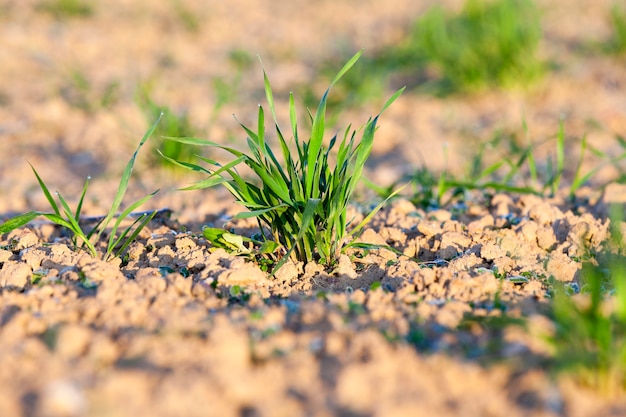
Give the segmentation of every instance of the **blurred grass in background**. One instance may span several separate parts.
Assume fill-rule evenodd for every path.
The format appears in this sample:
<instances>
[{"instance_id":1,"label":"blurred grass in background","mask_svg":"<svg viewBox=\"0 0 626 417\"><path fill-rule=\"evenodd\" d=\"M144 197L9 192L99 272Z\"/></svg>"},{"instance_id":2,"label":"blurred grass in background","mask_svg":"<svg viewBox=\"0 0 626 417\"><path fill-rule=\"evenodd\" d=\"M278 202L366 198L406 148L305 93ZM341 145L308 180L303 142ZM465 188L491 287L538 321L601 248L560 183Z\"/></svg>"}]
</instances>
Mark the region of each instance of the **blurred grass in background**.
<instances>
[{"instance_id":1,"label":"blurred grass in background","mask_svg":"<svg viewBox=\"0 0 626 417\"><path fill-rule=\"evenodd\" d=\"M610 20L613 32L613 36L609 41L609 50L614 53L621 54L626 53L626 6L615 3L611 9L610 14Z\"/></svg>"},{"instance_id":2,"label":"blurred grass in background","mask_svg":"<svg viewBox=\"0 0 626 417\"><path fill-rule=\"evenodd\" d=\"M152 86L148 82L139 87L136 97L136 102L144 114L146 119L147 125L153 123L163 114L160 121L155 130L155 137L167 136L184 137L193 137L200 133L191 123L185 110L176 111L167 106L158 104L153 98ZM194 148L183 144L171 141L153 141L152 143L157 145L159 151L168 157L174 159L187 162L191 160L194 154ZM168 168L177 169L177 166L159 156L155 151L152 155L153 162Z\"/></svg>"},{"instance_id":3,"label":"blurred grass in background","mask_svg":"<svg viewBox=\"0 0 626 417\"><path fill-rule=\"evenodd\" d=\"M402 83L417 92L442 96L461 93L470 93L492 88L507 88L527 85L542 75L544 65L537 57L537 50L542 37L541 20L539 9L532 0L467 0L459 13L453 13L437 5L415 20L401 43L367 55L362 63L347 77L342 87L343 93L335 100L347 106L367 102L373 99L382 97L387 88L395 89ZM336 62L332 60L322 65L322 71L329 76L330 69L336 67Z\"/></svg>"},{"instance_id":4,"label":"blurred grass in background","mask_svg":"<svg viewBox=\"0 0 626 417\"><path fill-rule=\"evenodd\" d=\"M39 2L36 7L40 10L48 13L52 15L57 19L61 20L69 18L86 18L92 16L94 12L93 2L82 0L48 0Z\"/></svg>"}]
</instances>

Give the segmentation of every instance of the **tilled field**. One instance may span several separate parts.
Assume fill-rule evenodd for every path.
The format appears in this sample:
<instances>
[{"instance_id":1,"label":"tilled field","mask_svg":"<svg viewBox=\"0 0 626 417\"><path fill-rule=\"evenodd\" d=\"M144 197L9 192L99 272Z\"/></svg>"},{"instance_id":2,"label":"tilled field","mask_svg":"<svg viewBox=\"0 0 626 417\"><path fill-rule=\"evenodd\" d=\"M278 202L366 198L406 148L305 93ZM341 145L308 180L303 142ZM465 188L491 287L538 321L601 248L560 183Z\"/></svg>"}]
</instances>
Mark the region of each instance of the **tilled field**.
<instances>
[{"instance_id":1,"label":"tilled field","mask_svg":"<svg viewBox=\"0 0 626 417\"><path fill-rule=\"evenodd\" d=\"M132 197L163 189L147 206L163 210L130 247L125 257L106 262L74 249L66 232L43 221L0 237L0 416L526 416L617 416L626 414L626 401L621 394L605 397L551 371L553 321L548 318L550 277L578 292L582 258L588 250L598 250L609 234L608 204L626 202L623 186L581 188L575 199L482 191L469 193L461 204L426 210L405 197L392 202L376 215L359 239L366 243L392 246L395 250L348 251L334 269L289 262L272 278L259 264L212 246L201 234L201 226L226 227L248 236L255 232L253 222L231 220L238 209L224 190L182 192L166 190L198 178L159 167L152 149L140 154L129 191ZM239 95L217 110L214 79L233 80L232 50L260 55L284 106L285 93L310 84L319 96L325 87L318 75L320 61L364 47L375 52L397 42L413 19L432 2L256 2L171 1L159 3L117 0L95 5L89 16L58 19L32 1L0 3L0 220L29 209L46 210L46 201L26 160L33 164L49 186L75 202L87 174L94 178L85 206L86 215L101 216L114 193L123 167L149 123L137 104L138 85L149 82L158 101L188 114L192 124L210 139L242 146L244 138L230 113L251 121L263 96L260 64L244 70L235 90ZM588 59L576 47L607 37L606 11L610 2L578 1L538 2L544 13L541 54L559 64L531 89L438 98L407 92L383 115L367 177L385 185L420 168L460 172L480 140L502 130L517 131L526 119L532 138L541 141L555 133L562 119L568 136L567 165L575 165L578 140L586 133L593 147L611 153L618 147L614 136L626 133L625 60L601 55ZM348 111L342 117L365 120L375 107ZM618 175L609 165L593 178L600 183ZM190 30L180 9L197 16L200 26ZM364 210L353 207L349 216L358 220Z\"/></svg>"}]
</instances>

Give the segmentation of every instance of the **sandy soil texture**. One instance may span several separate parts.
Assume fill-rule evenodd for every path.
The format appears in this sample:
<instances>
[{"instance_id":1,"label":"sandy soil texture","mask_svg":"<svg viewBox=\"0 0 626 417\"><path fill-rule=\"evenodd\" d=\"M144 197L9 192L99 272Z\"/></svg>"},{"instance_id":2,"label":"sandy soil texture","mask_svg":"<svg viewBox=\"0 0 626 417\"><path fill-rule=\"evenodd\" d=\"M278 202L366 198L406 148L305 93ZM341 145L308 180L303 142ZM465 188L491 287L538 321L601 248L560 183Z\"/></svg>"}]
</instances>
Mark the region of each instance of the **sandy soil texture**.
<instances>
[{"instance_id":1,"label":"sandy soil texture","mask_svg":"<svg viewBox=\"0 0 626 417\"><path fill-rule=\"evenodd\" d=\"M472 193L463 203L441 209L426 209L402 197L380 211L359 239L368 243L390 245L405 256L385 249L345 253L335 269L289 262L272 278L258 264L213 247L200 233L202 225L232 228L244 234L253 232L249 222L230 219L239 209L224 190L170 191L199 177L162 167L151 144L140 154L129 191L130 199L161 189L145 208L169 209L148 225L122 259L104 262L73 248L67 233L43 221L0 237L0 416L590 416L626 415L625 397L606 398L546 369L553 349L545 339L555 328L546 316L548 276L577 289L584 250L598 248L608 235L607 204L626 202L626 189L617 183L598 187L622 174L617 167L605 166L575 200L487 191ZM278 111L285 111L289 90L303 98L309 87L318 98L329 81L321 75L323 62L347 58L364 46L366 56L400 42L414 20L435 1L228 1L193 0L84 2L93 8L85 16L57 17L44 6L53 2L0 0L0 220L25 210L49 208L27 161L35 166L48 185L74 203L88 174L94 179L84 207L86 216L103 215L113 197L124 165L151 122L139 104L142 91L179 114L186 114L196 133L216 141L243 147L245 138L232 114L246 123L256 118L257 103L264 101L260 55L276 90ZM542 79L528 88L438 97L407 91L383 116L366 176L385 186L424 167L436 174L445 169L461 175L479 144L499 132L521 132L525 120L531 142L552 138L562 120L566 132L568 173L572 174L583 135L594 148L614 155L623 151L615 137L626 134L626 59L586 50L609 37L608 0L537 1L543 13L540 57L552 64ZM384 102L384 97L343 110L337 122L363 123ZM227 85L231 95L219 102L219 86ZM486 158L496 161L504 150L495 148ZM590 154L584 169L601 163ZM358 219L366 202L350 211ZM553 149L538 147L538 159ZM442 2L458 10L462 1ZM527 328L510 324L521 317Z\"/></svg>"}]
</instances>

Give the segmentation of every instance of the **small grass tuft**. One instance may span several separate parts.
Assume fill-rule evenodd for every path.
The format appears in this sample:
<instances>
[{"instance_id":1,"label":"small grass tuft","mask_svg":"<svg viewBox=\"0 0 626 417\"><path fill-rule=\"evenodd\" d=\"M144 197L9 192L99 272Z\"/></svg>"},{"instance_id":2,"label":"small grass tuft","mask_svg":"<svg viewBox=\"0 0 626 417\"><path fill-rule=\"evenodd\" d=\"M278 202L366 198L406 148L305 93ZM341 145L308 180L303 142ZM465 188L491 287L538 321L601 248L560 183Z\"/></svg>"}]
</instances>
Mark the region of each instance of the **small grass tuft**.
<instances>
[{"instance_id":1,"label":"small grass tuft","mask_svg":"<svg viewBox=\"0 0 626 417\"><path fill-rule=\"evenodd\" d=\"M604 152L590 145L585 135L579 141L578 159L573 166L566 164L568 144L566 138L564 126L561 121L557 134L541 142L531 143L525 122L523 128L527 145L519 146L515 134L498 132L492 139L480 144L470 158L470 163L466 172L459 176L447 170L437 174L428 169L426 162L410 176L402 179L388 187L380 187L370 182L366 184L382 197L388 197L399 183L410 181L414 188L411 200L415 205L426 208L447 206L458 197L464 197L470 190L493 190L497 192L554 196L567 186L569 200L574 200L579 189L590 182L596 174L606 167L612 167L622 174L621 180L626 177L620 165L626 158L626 140L616 135L616 141L623 151L617 154ZM535 155L537 147L554 142L554 152L544 160L538 161ZM589 154L601 160L595 167L585 169L583 163ZM606 183L600 183L598 187L605 187Z\"/></svg>"},{"instance_id":2,"label":"small grass tuft","mask_svg":"<svg viewBox=\"0 0 626 417\"><path fill-rule=\"evenodd\" d=\"M123 221L129 218L135 210L151 198L157 191L131 204L121 213L117 213L127 189L137 155L140 149L154 132L159 120L146 132L129 161L121 178L117 192L107 215L101 218L91 230L85 231L81 225L81 214L82 208L89 184L90 178L84 184L76 209L72 210L66 201L59 192L55 193L59 203L55 199L42 179L31 164L32 169L43 192L54 212L30 211L10 219L0 225L0 234L4 234L27 224L39 217L44 217L55 224L65 228L73 234L72 242L75 246L85 248L94 257L98 257L97 243L112 222L106 247L101 259L108 260L115 256L119 256L134 240L140 232L150 221L156 215L157 211L145 212L138 216L130 225L118 233Z\"/></svg>"},{"instance_id":3,"label":"small grass tuft","mask_svg":"<svg viewBox=\"0 0 626 417\"><path fill-rule=\"evenodd\" d=\"M442 8L436 6L415 23L411 47L417 56L423 57L441 73L441 82L449 91L464 90L474 90L489 86L507 86L513 84L524 84L533 79L540 73L541 67L535 55L542 34L538 9L532 0L467 0L460 14L456 15L447 14Z\"/></svg>"},{"instance_id":4,"label":"small grass tuft","mask_svg":"<svg viewBox=\"0 0 626 417\"><path fill-rule=\"evenodd\" d=\"M361 55L362 50L349 60L336 76L318 104L315 114L309 113L311 129L307 140L299 128L293 93L289 98L289 113L291 139L288 141L278 124L270 81L264 70L264 80L266 97L273 120L280 148L275 152L267 141L265 129L265 109L259 105L257 129L253 130L241 124L247 135L249 154L209 141L193 138L166 138L181 143L219 148L233 155L235 159L224 165L206 158L199 158L213 168L206 168L195 164L172 161L190 169L205 173L209 176L185 189L197 189L210 187L221 184L231 192L237 201L250 211L235 216L240 219L254 217L258 220L264 240L271 240L266 231L270 231L273 240L283 246L286 255L275 265L274 272L290 257L296 261L310 262L316 260L325 265L334 264L351 236L358 232L373 215L377 208L348 233L347 207L360 178L366 161L371 151L379 115L369 119L365 125L356 131L349 126L341 137L336 134L331 138L328 146L324 145L326 133L326 107L330 90L355 63ZM261 183L245 180L235 168L242 163L247 165ZM400 89L383 106L381 113L402 93ZM277 151L282 154L283 164L276 157ZM331 156L334 145L339 145L336 154ZM361 133L361 139L357 141L357 133ZM333 156L336 164L330 164Z\"/></svg>"},{"instance_id":5,"label":"small grass tuft","mask_svg":"<svg viewBox=\"0 0 626 417\"><path fill-rule=\"evenodd\" d=\"M460 13L452 14L437 4L415 19L402 40L376 50L370 57L365 57L359 67L349 73L338 88L338 93L328 104L330 110L369 103L384 96L385 92L397 85L404 85L417 92L439 96L461 93L471 93L490 88L509 88L528 85L540 78L546 65L537 58L537 49L542 36L540 12L533 0L466 0ZM321 65L321 71L332 80L338 59L333 57ZM304 99L307 104L312 103L314 97L310 88Z\"/></svg>"}]
</instances>

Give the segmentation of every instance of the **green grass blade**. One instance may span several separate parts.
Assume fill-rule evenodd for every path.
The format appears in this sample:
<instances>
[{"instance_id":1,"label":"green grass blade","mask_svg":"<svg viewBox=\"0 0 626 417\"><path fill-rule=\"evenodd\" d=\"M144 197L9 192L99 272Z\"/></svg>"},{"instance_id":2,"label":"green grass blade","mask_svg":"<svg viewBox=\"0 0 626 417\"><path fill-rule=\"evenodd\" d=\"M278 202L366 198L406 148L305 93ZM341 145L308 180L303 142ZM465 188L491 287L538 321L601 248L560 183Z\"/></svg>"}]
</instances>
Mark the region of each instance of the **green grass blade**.
<instances>
[{"instance_id":1,"label":"green grass blade","mask_svg":"<svg viewBox=\"0 0 626 417\"><path fill-rule=\"evenodd\" d=\"M84 200L88 187L91 178L89 175L86 180L80 197L79 200L75 214L75 220L78 222L80 218L81 213Z\"/></svg>"},{"instance_id":2,"label":"green grass blade","mask_svg":"<svg viewBox=\"0 0 626 417\"><path fill-rule=\"evenodd\" d=\"M540 195L541 193L532 187L521 187L504 184L497 182L489 182L479 183L466 181L446 180L445 183L445 190L455 187L469 190L486 189L490 188L499 191L514 193Z\"/></svg>"},{"instance_id":3,"label":"green grass blade","mask_svg":"<svg viewBox=\"0 0 626 417\"><path fill-rule=\"evenodd\" d=\"M145 214L141 217L124 231L123 236L126 236L131 227L135 225L139 220L143 219L135 228L130 236L127 237L122 245L115 254L116 257L120 255L136 238L149 222L154 218L157 213L156 210L149 214Z\"/></svg>"},{"instance_id":4,"label":"green grass blade","mask_svg":"<svg viewBox=\"0 0 626 417\"><path fill-rule=\"evenodd\" d=\"M109 240L107 247L107 251L106 256L108 256L112 251L115 245L113 243L119 227L122 221L123 221L135 210L139 207L144 204L156 194L160 191L157 190L142 198L128 206L117 218L111 230ZM103 229L106 227L103 223L102 227Z\"/></svg>"},{"instance_id":5,"label":"green grass blade","mask_svg":"<svg viewBox=\"0 0 626 417\"><path fill-rule=\"evenodd\" d=\"M58 191L56 194L60 201L64 212L66 216L66 220L72 225L71 229L75 234L79 234L82 230L78 222L73 214L71 209L66 201Z\"/></svg>"},{"instance_id":6,"label":"green grass blade","mask_svg":"<svg viewBox=\"0 0 626 417\"><path fill-rule=\"evenodd\" d=\"M29 161L29 164L31 167L44 194L50 205L54 211L57 215L60 215L60 211L58 206L52 196L47 187L33 166Z\"/></svg>"},{"instance_id":7,"label":"green grass blade","mask_svg":"<svg viewBox=\"0 0 626 417\"><path fill-rule=\"evenodd\" d=\"M67 220L62 217L62 216L52 213L41 213L42 217L43 216L52 222L58 225L66 228L71 231L73 231L74 226Z\"/></svg>"},{"instance_id":8,"label":"green grass blade","mask_svg":"<svg viewBox=\"0 0 626 417\"><path fill-rule=\"evenodd\" d=\"M394 103L399 96L405 91L406 87L402 87L393 94L386 102L379 113L379 116L390 106Z\"/></svg>"},{"instance_id":9,"label":"green grass blade","mask_svg":"<svg viewBox=\"0 0 626 417\"><path fill-rule=\"evenodd\" d=\"M586 179L581 178L580 175L587 147L587 138L585 134L581 140L581 148L579 157L576 166L573 179L570 188L569 195L573 196L578 188L587 180L590 173L586 174Z\"/></svg>"},{"instance_id":10,"label":"green grass blade","mask_svg":"<svg viewBox=\"0 0 626 417\"><path fill-rule=\"evenodd\" d=\"M533 152L533 146L531 142L529 130L528 125L524 117L522 127L523 127L524 135L528 144L527 152L528 152L527 158L529 171L531 179L533 185L537 184L537 170Z\"/></svg>"},{"instance_id":11,"label":"green grass blade","mask_svg":"<svg viewBox=\"0 0 626 417\"><path fill-rule=\"evenodd\" d=\"M395 190L372 210L370 212L363 220L348 233L348 236L354 236L358 234L363 228L376 214L388 201L394 197L399 193L406 187L410 184L408 183Z\"/></svg>"},{"instance_id":12,"label":"green grass blade","mask_svg":"<svg viewBox=\"0 0 626 417\"><path fill-rule=\"evenodd\" d=\"M383 249L388 250L392 252L398 256L407 257L403 252L389 245L381 244L375 244L363 242L349 242L345 247L345 249L352 248L356 249L371 250L379 250ZM409 258L415 261L419 261L417 259L410 257Z\"/></svg>"},{"instance_id":13,"label":"green grass blade","mask_svg":"<svg viewBox=\"0 0 626 417\"><path fill-rule=\"evenodd\" d=\"M297 119L297 115L296 110L294 97L293 93L290 93L289 100L289 107L290 119L292 134L298 154L298 161L306 161L306 153L304 148L305 144L302 144L299 139Z\"/></svg>"},{"instance_id":14,"label":"green grass blade","mask_svg":"<svg viewBox=\"0 0 626 417\"><path fill-rule=\"evenodd\" d=\"M194 171L202 172L210 174L211 172L203 167L200 166L195 164L182 161L179 161L168 156L163 153L162 153L160 149L157 149L157 152L167 161L173 164L182 168L185 168Z\"/></svg>"},{"instance_id":15,"label":"green grass blade","mask_svg":"<svg viewBox=\"0 0 626 417\"><path fill-rule=\"evenodd\" d=\"M257 126L257 142L260 150L262 154L265 153L266 148L265 141L265 117L263 108L260 104L259 106Z\"/></svg>"},{"instance_id":16,"label":"green grass blade","mask_svg":"<svg viewBox=\"0 0 626 417\"><path fill-rule=\"evenodd\" d=\"M18 215L8 220L0 225L0 234L7 233L25 225L29 223L36 218L43 214L43 213L36 211L29 211L29 212Z\"/></svg>"},{"instance_id":17,"label":"green grass blade","mask_svg":"<svg viewBox=\"0 0 626 417\"><path fill-rule=\"evenodd\" d=\"M564 171L564 161L565 145L564 122L560 121L559 130L557 137L556 150L556 163L554 180L552 183L552 195L556 195L557 192L560 186L561 179Z\"/></svg>"},{"instance_id":18,"label":"green grass blade","mask_svg":"<svg viewBox=\"0 0 626 417\"><path fill-rule=\"evenodd\" d=\"M262 62L261 58L259 57L263 71L264 83L264 88L267 101L274 121L277 125L277 119L274 102L273 95L270 82Z\"/></svg>"},{"instance_id":19,"label":"green grass blade","mask_svg":"<svg viewBox=\"0 0 626 417\"><path fill-rule=\"evenodd\" d=\"M219 185L224 184L229 182L229 180L222 177L218 176L216 177L212 177L197 181L186 187L179 188L180 191L188 191L202 189L210 188Z\"/></svg>"},{"instance_id":20,"label":"green grass blade","mask_svg":"<svg viewBox=\"0 0 626 417\"><path fill-rule=\"evenodd\" d=\"M204 139L192 137L188 137L166 136L162 136L162 139L176 142L189 145L213 147L222 146L217 143Z\"/></svg>"},{"instance_id":21,"label":"green grass blade","mask_svg":"<svg viewBox=\"0 0 626 417\"><path fill-rule=\"evenodd\" d=\"M115 196L112 204L105 218L97 235L99 237L106 228L115 215L122 202L124 196L126 192L134 166L135 161L139 151L145 143L154 133L164 113L162 113L155 122L143 136L131 158L126 166L122 176Z\"/></svg>"},{"instance_id":22,"label":"green grass blade","mask_svg":"<svg viewBox=\"0 0 626 417\"><path fill-rule=\"evenodd\" d=\"M91 256L96 257L98 256L97 251L94 245L86 235L85 235L80 227L78 227L73 218L65 219L59 215L51 213L42 213L42 215L52 222L60 226L64 227L73 232L75 237L81 239L91 255Z\"/></svg>"},{"instance_id":23,"label":"green grass blade","mask_svg":"<svg viewBox=\"0 0 626 417\"><path fill-rule=\"evenodd\" d=\"M480 172L476 179L481 179L489 176L495 172L499 169L504 165L506 161L498 161Z\"/></svg>"},{"instance_id":24,"label":"green grass blade","mask_svg":"<svg viewBox=\"0 0 626 417\"><path fill-rule=\"evenodd\" d=\"M86 235L87 238L91 240L92 236L94 236L99 230L101 224L104 219L104 217L102 217L93 227Z\"/></svg>"},{"instance_id":25,"label":"green grass blade","mask_svg":"<svg viewBox=\"0 0 626 417\"><path fill-rule=\"evenodd\" d=\"M233 219L245 219L260 216L266 213L274 211L283 211L289 206L286 204L280 204L278 205L261 209L244 212L239 213L234 216L233 215Z\"/></svg>"},{"instance_id":26,"label":"green grass blade","mask_svg":"<svg viewBox=\"0 0 626 417\"><path fill-rule=\"evenodd\" d=\"M345 74L345 73L349 71L352 66L356 63L363 53L365 49L362 49L356 53L342 68L337 74L331 83L329 89L333 87Z\"/></svg>"}]
</instances>

